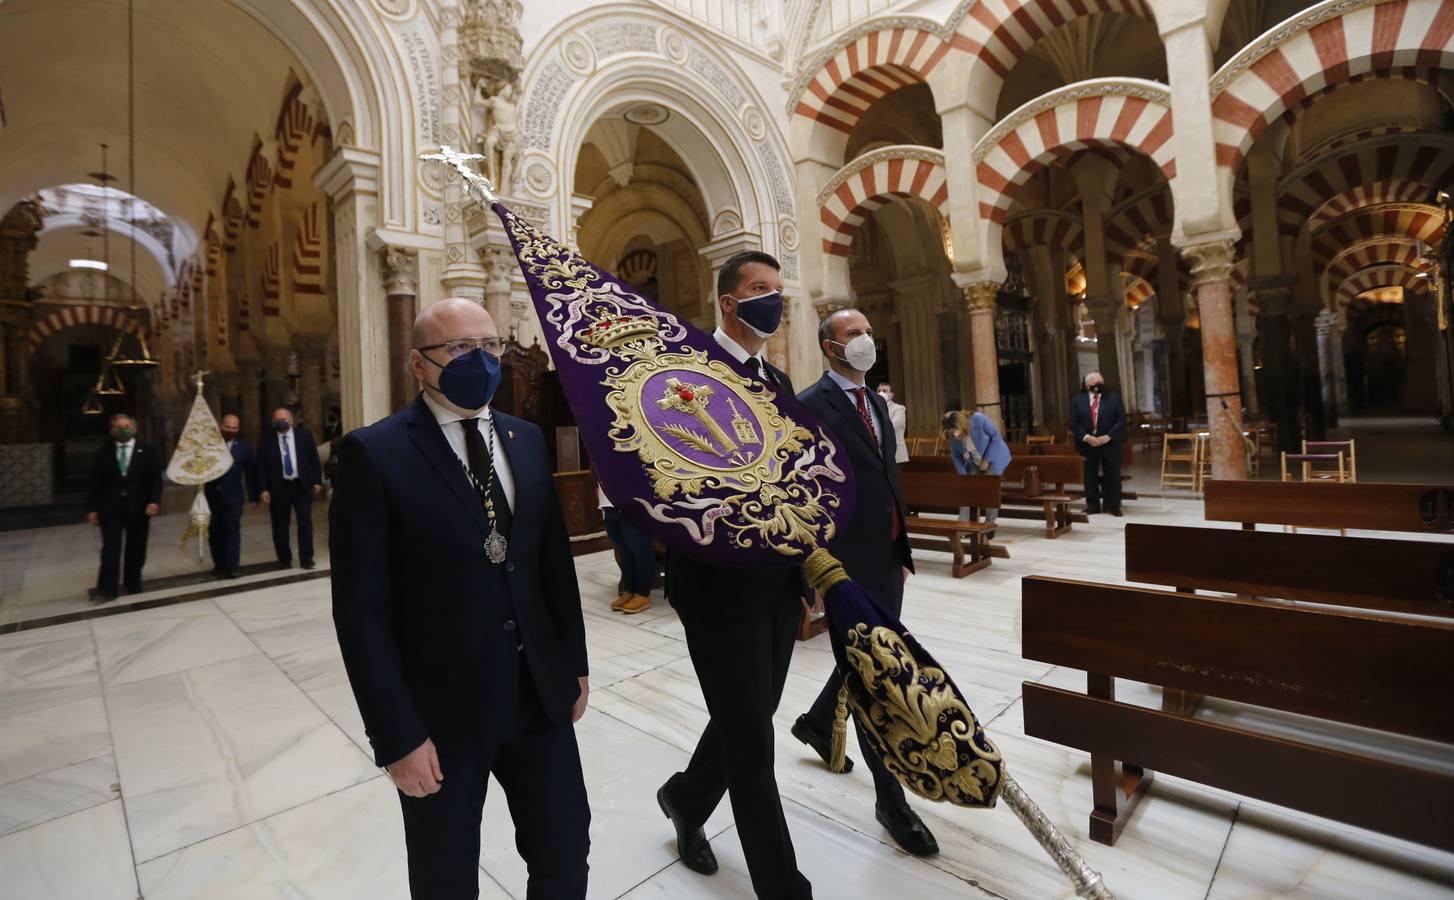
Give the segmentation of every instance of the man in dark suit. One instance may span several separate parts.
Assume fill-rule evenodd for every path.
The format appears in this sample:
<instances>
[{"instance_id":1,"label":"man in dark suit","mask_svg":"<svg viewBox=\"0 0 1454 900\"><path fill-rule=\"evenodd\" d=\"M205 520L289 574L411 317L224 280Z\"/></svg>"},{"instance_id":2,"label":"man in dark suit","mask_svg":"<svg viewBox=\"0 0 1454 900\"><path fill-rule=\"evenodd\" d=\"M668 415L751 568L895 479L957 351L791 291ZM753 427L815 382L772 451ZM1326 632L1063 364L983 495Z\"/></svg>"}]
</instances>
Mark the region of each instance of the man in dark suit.
<instances>
[{"instance_id":1,"label":"man in dark suit","mask_svg":"<svg viewBox=\"0 0 1454 900\"><path fill-rule=\"evenodd\" d=\"M384 766L400 794L412 896L418 900L453 900L478 896L481 814L491 773L505 792L529 876L527 897L569 900L586 896L589 810L573 724L585 711L589 690L584 628L574 563L542 433L535 425L488 408L498 379L499 336L492 318L477 302L449 298L427 307L416 321L411 366L424 391L410 407L343 438L330 522L334 619L346 668L378 766Z\"/></svg>"},{"instance_id":2,"label":"man in dark suit","mask_svg":"<svg viewBox=\"0 0 1454 900\"><path fill-rule=\"evenodd\" d=\"M1084 458L1084 482L1087 514L1096 514L1104 510L1114 516L1122 516L1121 448L1125 437L1127 422L1123 404L1118 394L1104 391L1104 377L1098 372L1091 372L1084 379L1082 393L1072 400L1071 425L1076 448Z\"/></svg>"},{"instance_id":3,"label":"man in dark suit","mask_svg":"<svg viewBox=\"0 0 1454 900\"><path fill-rule=\"evenodd\" d=\"M260 502L270 507L273 540L279 567L287 568L291 566L290 516L296 515L298 530L298 556L303 569L315 568L311 509L313 499L321 490L321 467L315 441L306 429L295 427L292 411L283 406L272 414L273 435L263 435L258 450L258 473L261 486Z\"/></svg>"},{"instance_id":4,"label":"man in dark suit","mask_svg":"<svg viewBox=\"0 0 1454 900\"><path fill-rule=\"evenodd\" d=\"M719 866L702 827L727 792L754 889L759 898L811 898L811 885L799 871L774 774L773 716L782 695L793 648L801 607L802 582L797 568L743 569L709 563L681 554L670 554L667 564L667 597L681 618L691 657L710 717L686 769L672 776L658 792L658 802L676 829L680 856L685 866L701 874L713 874ZM713 337L745 369L783 395L794 391L787 375L762 359L767 339L778 327L783 313L779 262L765 252L745 251L727 259L717 278L722 324Z\"/></svg>"},{"instance_id":5,"label":"man in dark suit","mask_svg":"<svg viewBox=\"0 0 1454 900\"><path fill-rule=\"evenodd\" d=\"M87 522L101 528L103 542L96 594L99 600L112 600L118 596L118 570L122 568L123 540L124 534L124 582L128 593L140 593L151 518L158 514L162 490L163 465L160 455L153 446L137 441L135 420L121 413L112 417L109 424L111 439L97 449L94 455L87 502Z\"/></svg>"},{"instance_id":6,"label":"man in dark suit","mask_svg":"<svg viewBox=\"0 0 1454 900\"><path fill-rule=\"evenodd\" d=\"M227 414L221 418L220 431L234 462L232 467L224 475L205 486L205 495L212 512L209 534L209 540L214 565L213 574L221 578L237 578L240 561L240 527L245 501L259 502L260 490L252 448L240 436L240 420L237 415Z\"/></svg>"},{"instance_id":7,"label":"man in dark suit","mask_svg":"<svg viewBox=\"0 0 1454 900\"><path fill-rule=\"evenodd\" d=\"M842 562L848 575L874 595L896 617L902 610L904 584L913 567L904 520L904 504L896 459L896 437L886 400L866 387L865 378L876 358L872 327L864 314L854 308L834 312L821 322L818 335L821 349L831 366L819 381L799 395L799 400L839 439L854 472L857 495L854 517L842 523L828 549ZM885 767L860 730L858 741L875 784L877 798L875 816L905 851L920 857L938 853L937 841L908 804L902 786ZM842 676L835 670L806 714L799 716L791 732L829 762L831 734Z\"/></svg>"}]
</instances>

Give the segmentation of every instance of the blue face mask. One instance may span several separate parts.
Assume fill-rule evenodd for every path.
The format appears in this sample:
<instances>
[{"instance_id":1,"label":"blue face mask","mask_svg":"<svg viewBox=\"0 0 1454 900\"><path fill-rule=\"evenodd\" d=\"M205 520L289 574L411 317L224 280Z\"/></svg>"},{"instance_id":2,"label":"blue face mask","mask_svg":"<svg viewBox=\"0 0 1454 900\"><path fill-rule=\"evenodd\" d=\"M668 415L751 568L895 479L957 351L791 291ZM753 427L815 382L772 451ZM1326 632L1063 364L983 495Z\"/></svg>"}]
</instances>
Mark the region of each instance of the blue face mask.
<instances>
[{"instance_id":1,"label":"blue face mask","mask_svg":"<svg viewBox=\"0 0 1454 900\"><path fill-rule=\"evenodd\" d=\"M275 430L280 434L284 434L288 432L291 426L289 424L286 420L278 420L274 422Z\"/></svg>"},{"instance_id":2,"label":"blue face mask","mask_svg":"<svg viewBox=\"0 0 1454 900\"><path fill-rule=\"evenodd\" d=\"M471 410L481 409L490 402L502 379L502 371L499 358L478 347L469 352L453 359L446 365L441 366L427 355L423 357L441 369L437 390L451 403L460 409Z\"/></svg>"},{"instance_id":3,"label":"blue face mask","mask_svg":"<svg viewBox=\"0 0 1454 900\"><path fill-rule=\"evenodd\" d=\"M739 300L736 309L737 317L751 328L760 337L764 339L771 337L779 328L784 308L784 299L780 291L774 291L764 294Z\"/></svg>"}]
</instances>

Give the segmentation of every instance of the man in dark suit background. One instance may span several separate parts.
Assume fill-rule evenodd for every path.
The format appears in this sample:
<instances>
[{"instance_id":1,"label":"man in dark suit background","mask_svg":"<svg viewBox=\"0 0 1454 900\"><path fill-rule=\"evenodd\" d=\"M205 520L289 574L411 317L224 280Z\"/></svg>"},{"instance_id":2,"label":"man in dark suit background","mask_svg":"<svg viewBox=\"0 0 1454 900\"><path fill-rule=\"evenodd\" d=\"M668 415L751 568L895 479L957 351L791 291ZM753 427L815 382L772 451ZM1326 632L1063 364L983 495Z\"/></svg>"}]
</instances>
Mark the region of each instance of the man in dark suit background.
<instances>
[{"instance_id":1,"label":"man in dark suit background","mask_svg":"<svg viewBox=\"0 0 1454 900\"><path fill-rule=\"evenodd\" d=\"M709 876L719 867L702 827L727 792L754 889L759 898L811 898L811 885L798 869L775 778L773 715L780 700L792 654L801 607L802 584L798 568L744 569L709 563L675 552L667 560L667 596L682 621L691 658L711 718L685 770L673 775L658 792L658 802L677 830L679 856L689 869ZM794 391L786 374L762 359L767 339L780 325L782 310L780 266L770 254L746 250L729 258L718 273L717 288L722 324L713 337L742 367L781 394Z\"/></svg>"},{"instance_id":2,"label":"man in dark suit background","mask_svg":"<svg viewBox=\"0 0 1454 900\"><path fill-rule=\"evenodd\" d=\"M122 568L123 536L125 545L124 581L128 594L142 591L141 574L145 564L151 518L158 514L162 491L162 460L155 447L136 440L136 422L128 415L118 414L110 419L110 439L95 451L87 501L87 522L100 527L103 541L96 591L98 600L112 600L118 596L118 570Z\"/></svg>"},{"instance_id":3,"label":"man in dark suit background","mask_svg":"<svg viewBox=\"0 0 1454 900\"><path fill-rule=\"evenodd\" d=\"M258 452L258 472L262 490L260 496L262 503L270 507L273 541L279 566L286 569L291 565L290 530L290 515L296 515L298 530L298 555L302 567L309 570L315 567L311 508L313 499L321 490L321 466L314 438L305 428L295 427L293 413L284 406L274 411L271 418L274 434L261 437Z\"/></svg>"},{"instance_id":4,"label":"man in dark suit background","mask_svg":"<svg viewBox=\"0 0 1454 900\"><path fill-rule=\"evenodd\" d=\"M227 414L221 418L220 431L234 462L232 467L224 475L205 486L205 495L212 514L209 532L209 540L214 565L213 574L222 578L237 578L240 562L240 526L245 503L248 499L255 503L260 501L260 490L253 451L248 443L240 437L240 420L237 415Z\"/></svg>"},{"instance_id":5,"label":"man in dark suit background","mask_svg":"<svg viewBox=\"0 0 1454 900\"><path fill-rule=\"evenodd\" d=\"M831 368L797 398L833 433L844 449L854 473L857 496L853 518L839 524L838 532L828 549L842 562L849 577L869 591L896 617L901 613L905 580L913 570L896 459L897 439L885 398L867 388L864 379L876 360L872 326L864 314L852 308L834 312L821 322L817 337ZM907 802L903 788L883 764L860 729L858 742L874 781L876 793L875 816L904 850L919 857L938 853L937 841ZM835 670L808 711L797 718L791 733L829 762L831 734L842 676Z\"/></svg>"},{"instance_id":6,"label":"man in dark suit background","mask_svg":"<svg viewBox=\"0 0 1454 900\"><path fill-rule=\"evenodd\" d=\"M1104 510L1114 516L1122 516L1121 450L1127 425L1124 407L1119 394L1104 391L1104 377L1098 371L1085 375L1082 393L1074 398L1071 405L1071 425L1076 448L1084 458L1084 482L1087 514L1096 514Z\"/></svg>"},{"instance_id":7,"label":"man in dark suit background","mask_svg":"<svg viewBox=\"0 0 1454 900\"><path fill-rule=\"evenodd\" d=\"M498 377L499 336L492 318L477 302L448 298L426 308L415 322L411 367L423 390L412 406L343 438L330 516L333 610L342 655L377 764L386 768L401 797L412 896L418 900L453 900L478 896L481 816L490 774L507 794L519 850L529 870L528 898L575 900L586 896L589 810L573 725L585 712L589 690L584 628L574 562L542 432L534 425L488 408ZM489 550L497 533L509 546L492 560Z\"/></svg>"}]
</instances>

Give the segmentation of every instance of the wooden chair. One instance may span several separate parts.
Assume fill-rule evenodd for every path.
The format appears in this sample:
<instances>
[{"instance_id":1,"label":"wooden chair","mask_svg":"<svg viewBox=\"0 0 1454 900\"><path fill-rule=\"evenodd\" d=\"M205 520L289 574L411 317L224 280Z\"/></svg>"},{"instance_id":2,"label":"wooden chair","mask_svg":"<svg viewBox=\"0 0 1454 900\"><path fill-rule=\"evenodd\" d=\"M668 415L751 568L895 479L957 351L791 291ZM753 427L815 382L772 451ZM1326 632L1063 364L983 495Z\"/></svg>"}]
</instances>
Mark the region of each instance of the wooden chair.
<instances>
[{"instance_id":1,"label":"wooden chair","mask_svg":"<svg viewBox=\"0 0 1454 900\"><path fill-rule=\"evenodd\" d=\"M1325 481L1341 484L1350 482L1345 458L1342 452L1330 453L1310 453L1290 454L1284 451L1281 455L1281 481L1286 482L1294 481L1293 470L1289 469L1289 462L1300 466L1300 480L1304 482Z\"/></svg>"},{"instance_id":2,"label":"wooden chair","mask_svg":"<svg viewBox=\"0 0 1454 900\"><path fill-rule=\"evenodd\" d=\"M1196 479L1194 490L1200 494L1206 481L1210 480L1212 473L1210 445L1210 430L1200 430L1195 433L1197 437L1196 446Z\"/></svg>"},{"instance_id":3,"label":"wooden chair","mask_svg":"<svg viewBox=\"0 0 1454 900\"><path fill-rule=\"evenodd\" d=\"M1193 491L1200 491L1199 468L1200 462L1198 437L1193 434L1180 434L1167 432L1163 436L1163 449L1161 475L1161 490L1163 495L1168 487L1187 488Z\"/></svg>"},{"instance_id":4,"label":"wooden chair","mask_svg":"<svg viewBox=\"0 0 1454 900\"><path fill-rule=\"evenodd\" d=\"M1342 477L1336 477L1333 470L1320 468L1315 464L1305 464L1303 480L1332 480L1340 483L1357 482L1355 441L1351 439L1344 441L1302 441L1302 454L1322 454L1341 453L1345 455L1346 471Z\"/></svg>"}]
</instances>

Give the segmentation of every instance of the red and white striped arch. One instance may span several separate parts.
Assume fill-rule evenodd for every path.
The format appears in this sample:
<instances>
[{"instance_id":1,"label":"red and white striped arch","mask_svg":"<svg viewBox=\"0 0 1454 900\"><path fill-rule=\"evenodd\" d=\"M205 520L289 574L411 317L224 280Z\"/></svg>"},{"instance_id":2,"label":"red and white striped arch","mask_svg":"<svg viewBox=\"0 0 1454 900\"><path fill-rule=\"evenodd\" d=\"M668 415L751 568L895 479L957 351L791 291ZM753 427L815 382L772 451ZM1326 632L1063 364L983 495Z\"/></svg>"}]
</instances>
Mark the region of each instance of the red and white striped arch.
<instances>
[{"instance_id":1,"label":"red and white striped arch","mask_svg":"<svg viewBox=\"0 0 1454 900\"><path fill-rule=\"evenodd\" d=\"M1454 5L1444 0L1392 0L1333 15L1347 0L1325 0L1278 30L1302 28L1276 46L1254 43L1227 62L1212 80L1213 131L1218 165L1236 169L1259 134L1276 119L1324 89L1368 74L1405 68L1430 69L1454 67Z\"/></svg>"},{"instance_id":2,"label":"red and white striped arch","mask_svg":"<svg viewBox=\"0 0 1454 900\"><path fill-rule=\"evenodd\" d=\"M1383 240L1399 239L1433 244L1441 237L1443 230L1443 216L1437 208L1421 204L1391 204L1383 206L1366 207L1335 221L1314 234L1312 241L1312 252L1315 269L1321 271L1336 257L1346 254L1350 249Z\"/></svg>"},{"instance_id":3,"label":"red and white striped arch","mask_svg":"<svg viewBox=\"0 0 1454 900\"><path fill-rule=\"evenodd\" d=\"M972 4L956 30L966 49L978 59L969 76L974 82L985 82L991 97L997 96L1003 81L1016 64L1034 44L1065 23L1096 13L1122 13L1155 20L1150 5L1142 0L980 0Z\"/></svg>"},{"instance_id":4,"label":"red and white striped arch","mask_svg":"<svg viewBox=\"0 0 1454 900\"><path fill-rule=\"evenodd\" d=\"M1385 287L1403 287L1405 295L1426 289L1426 279L1421 278L1417 269L1411 266L1397 263L1369 266L1350 275L1339 284L1334 297L1335 309L1341 312L1362 294Z\"/></svg>"},{"instance_id":5,"label":"red and white striped arch","mask_svg":"<svg viewBox=\"0 0 1454 900\"><path fill-rule=\"evenodd\" d=\"M951 49L953 41L947 41L923 28L898 27L848 35L845 41L819 58L812 77L794 90L793 112L847 135L864 112L876 101L894 90L925 81L929 74Z\"/></svg>"},{"instance_id":6,"label":"red and white striped arch","mask_svg":"<svg viewBox=\"0 0 1454 900\"><path fill-rule=\"evenodd\" d=\"M1345 147L1314 166L1292 172L1278 185L1279 232L1292 238L1305 226L1315 230L1325 223L1361 207L1392 202L1426 202L1432 189L1454 183L1454 138L1440 135L1423 135L1418 139L1378 137ZM1248 203L1246 224L1250 224L1250 207Z\"/></svg>"},{"instance_id":7,"label":"red and white striped arch","mask_svg":"<svg viewBox=\"0 0 1454 900\"><path fill-rule=\"evenodd\" d=\"M1134 309L1139 307L1147 300L1157 293L1153 283L1137 275L1124 271L1121 274L1124 299L1127 305Z\"/></svg>"},{"instance_id":8,"label":"red and white striped arch","mask_svg":"<svg viewBox=\"0 0 1454 900\"><path fill-rule=\"evenodd\" d=\"M146 329L142 323L119 308L91 305L64 306L31 325L27 337L29 347L33 350L50 336L70 328L87 325L99 325L141 338L146 336Z\"/></svg>"},{"instance_id":9,"label":"red and white striped arch","mask_svg":"<svg viewBox=\"0 0 1454 900\"><path fill-rule=\"evenodd\" d=\"M1325 304L1332 298L1338 286L1357 272L1373 266L1394 265L1415 269L1422 252L1421 244L1407 238L1381 238L1352 246L1342 253L1336 255L1328 266L1319 270L1323 273L1321 288L1321 295Z\"/></svg>"},{"instance_id":10,"label":"red and white striped arch","mask_svg":"<svg viewBox=\"0 0 1454 900\"><path fill-rule=\"evenodd\" d=\"M1075 215L1057 210L1037 209L1010 216L1006 221L1002 233L1002 242L1005 253L1011 253L1037 246L1057 247L1079 255L1084 239L1081 219Z\"/></svg>"},{"instance_id":11,"label":"red and white striped arch","mask_svg":"<svg viewBox=\"0 0 1454 900\"><path fill-rule=\"evenodd\" d=\"M980 216L1003 225L1016 192L1031 176L1051 162L1082 149L1106 145L1129 146L1154 160L1168 180L1176 177L1169 96L1164 87L1135 79L1102 79L1068 86L1022 107L989 132L974 150L977 180L981 187Z\"/></svg>"},{"instance_id":12,"label":"red and white striped arch","mask_svg":"<svg viewBox=\"0 0 1454 900\"><path fill-rule=\"evenodd\" d=\"M894 197L913 197L925 200L947 219L948 188L942 153L931 148L913 147L887 147L856 159L835 174L818 198L823 229L823 251L834 256L847 256L854 237L868 215Z\"/></svg>"},{"instance_id":13,"label":"red and white striped arch","mask_svg":"<svg viewBox=\"0 0 1454 900\"><path fill-rule=\"evenodd\" d=\"M1116 206L1105 218L1104 237L1108 258L1120 262L1131 251L1150 241L1168 237L1173 228L1173 200L1168 186L1158 185L1135 194Z\"/></svg>"}]
</instances>

